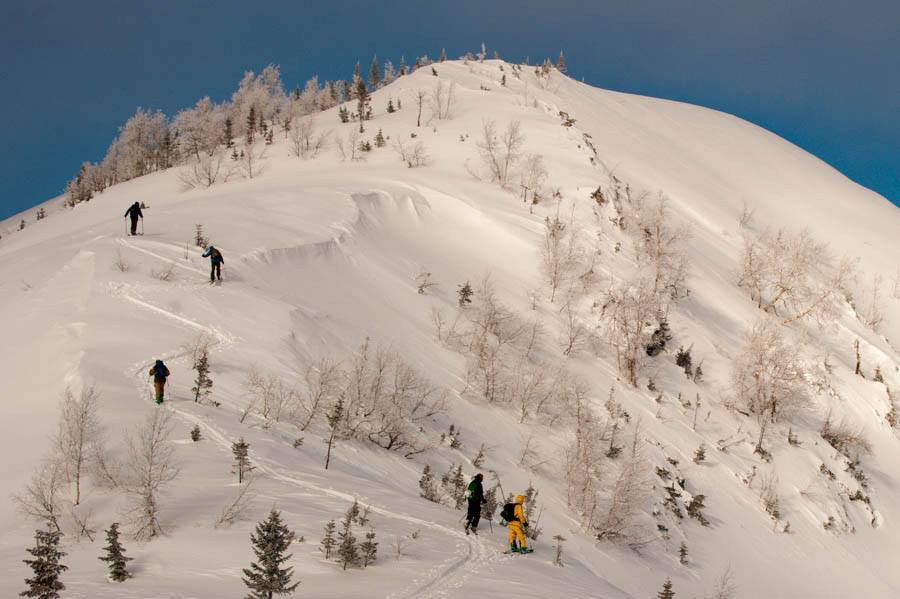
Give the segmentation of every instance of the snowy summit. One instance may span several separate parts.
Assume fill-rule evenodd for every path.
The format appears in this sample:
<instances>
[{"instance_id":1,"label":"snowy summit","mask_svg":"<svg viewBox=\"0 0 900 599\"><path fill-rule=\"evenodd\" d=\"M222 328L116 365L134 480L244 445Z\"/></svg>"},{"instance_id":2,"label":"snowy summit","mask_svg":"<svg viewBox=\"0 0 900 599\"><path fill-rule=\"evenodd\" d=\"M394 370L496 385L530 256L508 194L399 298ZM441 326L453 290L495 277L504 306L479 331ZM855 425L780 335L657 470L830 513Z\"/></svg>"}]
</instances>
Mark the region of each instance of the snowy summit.
<instances>
[{"instance_id":1,"label":"snowy summit","mask_svg":"<svg viewBox=\"0 0 900 599\"><path fill-rule=\"evenodd\" d=\"M275 66L245 77L228 103L202 100L172 118L141 109L122 129L101 164L85 164L64 195L0 224L2 430L2 479L9 498L0 512L0 593L6 598L57 577L64 597L299 597L719 597L894 597L900 594L900 490L900 268L898 208L795 146L739 118L694 106L596 89L567 77L563 60L528 66L480 56L363 70L347 84L309 82L305 89L285 93Z\"/></svg>"}]
</instances>

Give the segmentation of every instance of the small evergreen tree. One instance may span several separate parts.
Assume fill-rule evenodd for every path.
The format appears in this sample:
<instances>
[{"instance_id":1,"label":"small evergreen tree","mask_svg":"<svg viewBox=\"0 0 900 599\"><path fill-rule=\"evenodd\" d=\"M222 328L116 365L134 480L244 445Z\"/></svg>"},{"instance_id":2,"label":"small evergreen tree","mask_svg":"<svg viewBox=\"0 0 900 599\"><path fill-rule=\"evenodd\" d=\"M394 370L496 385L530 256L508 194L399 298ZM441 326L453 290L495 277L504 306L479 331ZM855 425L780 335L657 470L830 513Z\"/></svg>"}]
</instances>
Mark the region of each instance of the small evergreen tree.
<instances>
[{"instance_id":1,"label":"small evergreen tree","mask_svg":"<svg viewBox=\"0 0 900 599\"><path fill-rule=\"evenodd\" d=\"M439 502L434 476L429 464L425 464L422 475L419 480L420 496L432 502Z\"/></svg>"},{"instance_id":2,"label":"small evergreen tree","mask_svg":"<svg viewBox=\"0 0 900 599\"><path fill-rule=\"evenodd\" d=\"M257 121L255 107L251 105L247 118L246 123L246 141L247 145L251 145L254 141L254 134L256 133L257 125Z\"/></svg>"},{"instance_id":3,"label":"small evergreen tree","mask_svg":"<svg viewBox=\"0 0 900 599\"><path fill-rule=\"evenodd\" d=\"M446 51L443 47L440 54L439 62L445 62L447 59L447 55Z\"/></svg>"},{"instance_id":4,"label":"small evergreen tree","mask_svg":"<svg viewBox=\"0 0 900 599\"><path fill-rule=\"evenodd\" d=\"M191 389L195 394L195 402L199 402L201 398L206 398L211 392L210 390L213 385L213 381L208 376L209 372L208 351L204 346L195 366L197 374L195 381L195 386Z\"/></svg>"},{"instance_id":5,"label":"small evergreen tree","mask_svg":"<svg viewBox=\"0 0 900 599\"><path fill-rule=\"evenodd\" d=\"M501 86L504 86L504 88L507 84L506 74L504 73L501 77Z\"/></svg>"},{"instance_id":6,"label":"small evergreen tree","mask_svg":"<svg viewBox=\"0 0 900 599\"><path fill-rule=\"evenodd\" d=\"M388 104L386 109L388 113L391 113L395 112L395 108L393 104L393 102L391 98L389 98Z\"/></svg>"},{"instance_id":7,"label":"small evergreen tree","mask_svg":"<svg viewBox=\"0 0 900 599\"><path fill-rule=\"evenodd\" d=\"M882 372L880 368L880 366L876 366L874 372L873 379L875 382L884 383L884 380Z\"/></svg>"},{"instance_id":8,"label":"small evergreen tree","mask_svg":"<svg viewBox=\"0 0 900 599\"><path fill-rule=\"evenodd\" d=\"M330 430L328 439L326 440L327 447L325 466L326 471L329 466L332 449L344 411L343 397L339 397L337 402L336 402L327 416L327 422Z\"/></svg>"},{"instance_id":9,"label":"small evergreen tree","mask_svg":"<svg viewBox=\"0 0 900 599\"><path fill-rule=\"evenodd\" d=\"M468 280L466 283L458 288L458 303L460 307L464 307L468 304L472 303L472 297L474 293Z\"/></svg>"},{"instance_id":10,"label":"small evergreen tree","mask_svg":"<svg viewBox=\"0 0 900 599\"><path fill-rule=\"evenodd\" d=\"M561 49L557 61L556 66L557 70L562 73L566 72L566 65L564 55Z\"/></svg>"},{"instance_id":11,"label":"small evergreen tree","mask_svg":"<svg viewBox=\"0 0 900 599\"><path fill-rule=\"evenodd\" d=\"M324 529L325 533L320 544L321 548L326 560L330 559L333 551L336 545L336 542L334 538L334 533L336 528L336 524L334 520L330 520L325 526Z\"/></svg>"},{"instance_id":12,"label":"small evergreen tree","mask_svg":"<svg viewBox=\"0 0 900 599\"><path fill-rule=\"evenodd\" d=\"M132 576L127 570L126 565L133 558L126 557L124 548L119 541L119 536L118 523L113 523L106 532L107 544L104 548L106 556L98 558L102 561L107 562L109 570L108 578L115 582L123 582Z\"/></svg>"},{"instance_id":13,"label":"small evergreen tree","mask_svg":"<svg viewBox=\"0 0 900 599\"><path fill-rule=\"evenodd\" d=\"M377 56L374 56L370 65L369 76L369 82L371 89L375 90L380 86L381 80L379 69L379 65L378 61Z\"/></svg>"},{"instance_id":14,"label":"small evergreen tree","mask_svg":"<svg viewBox=\"0 0 900 599\"><path fill-rule=\"evenodd\" d=\"M698 494L693 496L691 500L686 507L686 510L689 516L696 519L704 526L708 526L709 522L705 517L702 511L705 507L704 503L705 499L705 495L701 494Z\"/></svg>"},{"instance_id":15,"label":"small evergreen tree","mask_svg":"<svg viewBox=\"0 0 900 599\"><path fill-rule=\"evenodd\" d=\"M705 445L701 443L695 451L693 459L694 463L698 464L705 461L706 453L705 449Z\"/></svg>"},{"instance_id":16,"label":"small evergreen tree","mask_svg":"<svg viewBox=\"0 0 900 599\"><path fill-rule=\"evenodd\" d=\"M338 549L338 560L341 564L344 571L350 566L355 566L359 561L359 549L355 537L352 533L352 523L353 515L349 509L342 523L342 529L338 534L340 541Z\"/></svg>"},{"instance_id":17,"label":"small evergreen tree","mask_svg":"<svg viewBox=\"0 0 900 599\"><path fill-rule=\"evenodd\" d=\"M243 569L243 582L251 591L247 599L272 599L274 595L289 595L298 587L299 582L291 584L293 573L293 567L281 567L292 555L285 553L294 539L294 534L281 520L280 513L273 508L267 519L257 524L255 532L251 534L251 541L257 561L251 563L250 568Z\"/></svg>"},{"instance_id":18,"label":"small evergreen tree","mask_svg":"<svg viewBox=\"0 0 900 599\"><path fill-rule=\"evenodd\" d=\"M481 468L486 457L485 452L485 447L483 443L482 443L476 456L472 461L472 465L476 468Z\"/></svg>"},{"instance_id":19,"label":"small evergreen tree","mask_svg":"<svg viewBox=\"0 0 900 599\"><path fill-rule=\"evenodd\" d=\"M60 574L69 568L60 563L62 557L67 554L59 550L60 532L51 530L45 531L35 530L35 546L26 551L35 558L30 560L22 560L34 571L34 577L24 579L29 588L18 596L41 599L56 599L60 597L58 591L65 590L65 586L59 579Z\"/></svg>"},{"instance_id":20,"label":"small evergreen tree","mask_svg":"<svg viewBox=\"0 0 900 599\"><path fill-rule=\"evenodd\" d=\"M349 115L348 110L345 106L341 106L338 111L339 120L343 123L349 123Z\"/></svg>"},{"instance_id":21,"label":"small evergreen tree","mask_svg":"<svg viewBox=\"0 0 900 599\"><path fill-rule=\"evenodd\" d=\"M674 599L675 593L673 590L671 581L668 577L664 583L662 588L657 595L657 599Z\"/></svg>"},{"instance_id":22,"label":"small evergreen tree","mask_svg":"<svg viewBox=\"0 0 900 599\"><path fill-rule=\"evenodd\" d=\"M245 475L254 469L249 460L249 444L242 438L232 444L232 450L234 457L234 462L233 471L237 473L239 478L239 483L243 483Z\"/></svg>"},{"instance_id":23,"label":"small evergreen tree","mask_svg":"<svg viewBox=\"0 0 900 599\"><path fill-rule=\"evenodd\" d=\"M190 437L193 442L199 442L202 438L201 431L199 425L194 424L196 425L191 429L190 433Z\"/></svg>"},{"instance_id":24,"label":"small evergreen tree","mask_svg":"<svg viewBox=\"0 0 900 599\"><path fill-rule=\"evenodd\" d=\"M685 350L682 345L676 354L676 364L683 369L687 377L691 378L693 374L691 351L691 347Z\"/></svg>"},{"instance_id":25,"label":"small evergreen tree","mask_svg":"<svg viewBox=\"0 0 900 599\"><path fill-rule=\"evenodd\" d=\"M365 568L369 563L373 563L376 558L378 544L375 540L375 531L366 532L366 540L360 544L360 549L362 553L363 567Z\"/></svg>"},{"instance_id":26,"label":"small evergreen tree","mask_svg":"<svg viewBox=\"0 0 900 599\"><path fill-rule=\"evenodd\" d=\"M682 565L688 565L688 549L686 543L682 542L679 549L679 560Z\"/></svg>"},{"instance_id":27,"label":"small evergreen tree","mask_svg":"<svg viewBox=\"0 0 900 599\"><path fill-rule=\"evenodd\" d=\"M376 147L380 148L386 146L386 141L384 137L383 133L380 128L374 139Z\"/></svg>"},{"instance_id":28,"label":"small evergreen tree","mask_svg":"<svg viewBox=\"0 0 900 599\"><path fill-rule=\"evenodd\" d=\"M204 235L203 230L203 224L195 224L195 235L194 242L197 247L201 247L205 249L207 246L207 240Z\"/></svg>"},{"instance_id":29,"label":"small evergreen tree","mask_svg":"<svg viewBox=\"0 0 900 599\"><path fill-rule=\"evenodd\" d=\"M402 76L407 75L409 71L408 68L407 64L405 62L405 58L406 57L402 56L401 57L399 65L399 75Z\"/></svg>"},{"instance_id":30,"label":"small evergreen tree","mask_svg":"<svg viewBox=\"0 0 900 599\"><path fill-rule=\"evenodd\" d=\"M234 147L233 126L232 119L228 116L225 120L224 127L223 142L226 147L229 148Z\"/></svg>"},{"instance_id":31,"label":"small evergreen tree","mask_svg":"<svg viewBox=\"0 0 900 599\"><path fill-rule=\"evenodd\" d=\"M360 123L360 133L364 132L364 127L363 122L371 118L370 98L369 93L364 82L360 78L355 85L355 94L357 102L357 113Z\"/></svg>"},{"instance_id":32,"label":"small evergreen tree","mask_svg":"<svg viewBox=\"0 0 900 599\"><path fill-rule=\"evenodd\" d=\"M449 494L453 501L456 509L461 509L465 502L466 481L462 471L462 465L460 464L456 467L451 469L442 479Z\"/></svg>"}]
</instances>

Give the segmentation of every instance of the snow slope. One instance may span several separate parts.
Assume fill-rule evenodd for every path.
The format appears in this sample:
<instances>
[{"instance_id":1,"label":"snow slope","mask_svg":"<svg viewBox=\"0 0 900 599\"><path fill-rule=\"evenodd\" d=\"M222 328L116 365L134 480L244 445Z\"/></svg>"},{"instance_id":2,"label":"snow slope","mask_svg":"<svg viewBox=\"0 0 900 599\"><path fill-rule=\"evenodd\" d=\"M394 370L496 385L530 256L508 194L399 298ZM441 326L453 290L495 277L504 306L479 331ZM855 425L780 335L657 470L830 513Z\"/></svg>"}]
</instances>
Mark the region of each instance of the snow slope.
<instances>
[{"instance_id":1,"label":"snow slope","mask_svg":"<svg viewBox=\"0 0 900 599\"><path fill-rule=\"evenodd\" d=\"M102 394L103 423L110 448L123 455L126 435L154 408L173 411L180 475L164 496L162 514L166 537L144 544L126 541L136 577L121 586L105 582L98 541L66 542L68 597L220 597L241 594L240 571L250 560L249 532L274 504L306 542L293 545L299 597L649 597L671 576L678 596L704 596L730 565L741 597L892 597L900 594L900 573L893 567L900 516L900 440L883 418L890 407L882 384L853 376L853 342L860 338L865 370L880 366L888 386L900 388L900 301L887 290L884 329L877 335L857 321L848 306L832 326L803 328L807 343L832 365L831 394L822 393L794 430L803 445L791 448L780 434L770 464L753 454L756 422L724 409L731 359L760 311L735 284L742 239L737 222L745 204L753 211L756 228L809 229L838 253L858 257L867 276L882 274L889 289L900 260L898 209L786 141L737 118L696 106L599 90L553 73L547 85L527 68L517 80L505 62L435 64L441 81L455 81L458 101L452 117L416 129L415 89L431 89L438 81L424 68L374 93L375 117L363 137L370 139L379 128L393 140L415 132L432 158L426 167L408 170L389 147L376 149L360 162L341 162L331 147L313 161L291 157L284 139L269 147L261 175L183 192L176 168L115 186L71 211L51 203L48 218L15 233L13 219L3 223L0 244L0 324L7 340L0 356L0 391L4 415L0 431L0 478L8 495L21 490L49 447L63 390L94 384ZM465 393L465 359L436 341L431 311L455 312L457 284L478 281L488 272L503 303L546 326L545 353L588 381L598 412L612 387L633 420L640 420L653 467L676 458L690 494L705 493L709 527L661 514L671 531L667 541L648 528L639 547L594 541L567 507L562 455L570 434L565 424L520 423L516 414ZM543 202L530 214L520 198L466 172L478 164L476 141L484 119L521 122L528 151L542 154L566 212L573 209L600 272L614 277L629 269L630 240L594 211L590 193L614 175L632 189L667 195L675 218L691 225L689 295L670 315L675 345L693 345L694 360L704 359L705 382L687 382L667 354L652 361L652 375L667 399L657 406L654 393L620 382L612 357L587 351L565 359L555 343L562 325L559 302L551 304L538 267L544 217L556 213L555 202ZM341 442L326 473L322 426L310 428L300 449L291 446L298 432L285 424L266 429L257 418L238 422L247 398L241 386L251 365L296 381L296 370L322 356L346 359L366 337L397 351L449 393L449 412L434 424L437 432L454 423L462 428L462 449L440 445L410 459L365 443ZM506 530L483 523L481 537L465 537L459 511L420 499L417 482L426 461L439 473L462 460L467 476L480 443L490 448L485 468L497 471L507 492L539 488L543 534L530 557L503 556ZM340 518L354 497L371 508L381 556L373 567L343 572L316 549L325 521ZM845 499L818 471L826 463L847 486L853 483L835 452L816 432L828 409L862 428L874 448L861 462L870 481L871 506ZM7 500L0 511L0 589L5 597L22 590L24 550L34 529ZM251 442L256 498L246 519L225 530L211 526L236 489L229 446L239 435ZM193 374L180 346L199 331L211 335L215 407L192 402ZM123 515L124 496L88 485L84 504L98 531ZM196 222L225 254L224 285L207 285L208 264L190 242ZM746 478L754 470L777 473L781 519L778 531ZM154 407L145 373L156 357L165 359L173 371L170 402ZM132 201L146 202L144 237L123 236L122 212ZM344 138L358 123L341 124L333 110L318 115L318 125ZM676 395L705 397L696 432ZM662 501L661 481L649 471L647 514ZM564 568L554 567L550 536L565 535ZM440 285L418 295L414 276L426 269ZM420 531L395 560L393 538ZM522 446L533 436L531 468L521 465ZM848 530L824 531L822 523L835 514ZM403 110L386 115L387 97L403 99ZM168 283L152 276L172 263L175 276ZM205 441L191 444L187 431L199 423ZM701 442L708 447L706 463L690 462ZM680 541L690 548L690 565L678 564ZM561 127L560 110L577 119L573 127ZM125 273L112 267L119 255L131 266ZM726 453L712 449L723 439L735 442Z\"/></svg>"}]
</instances>

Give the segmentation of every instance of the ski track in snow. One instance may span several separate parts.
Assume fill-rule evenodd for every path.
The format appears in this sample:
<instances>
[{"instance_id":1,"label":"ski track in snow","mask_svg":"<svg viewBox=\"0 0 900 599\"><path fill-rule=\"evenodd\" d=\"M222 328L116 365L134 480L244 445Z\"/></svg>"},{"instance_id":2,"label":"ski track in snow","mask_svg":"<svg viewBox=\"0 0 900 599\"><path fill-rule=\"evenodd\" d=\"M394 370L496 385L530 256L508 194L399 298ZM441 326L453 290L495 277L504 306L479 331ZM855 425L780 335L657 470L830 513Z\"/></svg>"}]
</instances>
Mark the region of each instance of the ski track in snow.
<instances>
[{"instance_id":1,"label":"ski track in snow","mask_svg":"<svg viewBox=\"0 0 900 599\"><path fill-rule=\"evenodd\" d=\"M465 543L465 549L457 556L429 570L426 580L414 579L406 589L389 594L387 599L424 598L446 598L449 592L461 586L481 568L510 559L501 552L489 549L475 536L470 536L434 522L391 511L385 508L369 504L362 504L368 506L371 512L443 533ZM118 287L110 292L122 299L200 332L210 335L214 340L213 344L220 349L236 342L234 337L213 327L207 326L144 301L124 287ZM357 499L353 494L317 485L288 474L276 464L251 451L251 455L258 470L281 482L309 491L351 502ZM190 424L199 425L209 437L227 453L231 451L231 443L224 432L205 419L171 403L166 403L164 407ZM136 387L139 397L144 396L144 374L149 369L150 363L133 366L133 375L137 380ZM196 272L201 272L139 247L121 238L120 244L156 258ZM167 361L185 356L185 351L174 350L162 356Z\"/></svg>"}]
</instances>

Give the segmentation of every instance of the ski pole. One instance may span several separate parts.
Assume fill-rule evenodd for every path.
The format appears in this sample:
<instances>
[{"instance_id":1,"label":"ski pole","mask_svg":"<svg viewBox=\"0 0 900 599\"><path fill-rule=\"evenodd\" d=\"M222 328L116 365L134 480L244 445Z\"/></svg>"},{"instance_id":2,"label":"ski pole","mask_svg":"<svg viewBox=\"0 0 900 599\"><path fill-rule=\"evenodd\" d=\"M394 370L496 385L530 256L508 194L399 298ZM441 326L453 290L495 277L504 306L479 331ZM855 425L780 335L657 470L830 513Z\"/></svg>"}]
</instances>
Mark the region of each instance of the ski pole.
<instances>
[{"instance_id":1,"label":"ski pole","mask_svg":"<svg viewBox=\"0 0 900 599\"><path fill-rule=\"evenodd\" d=\"M142 217L140 221L141 225L141 233L142 237L144 234L144 230L143 219Z\"/></svg>"}]
</instances>

